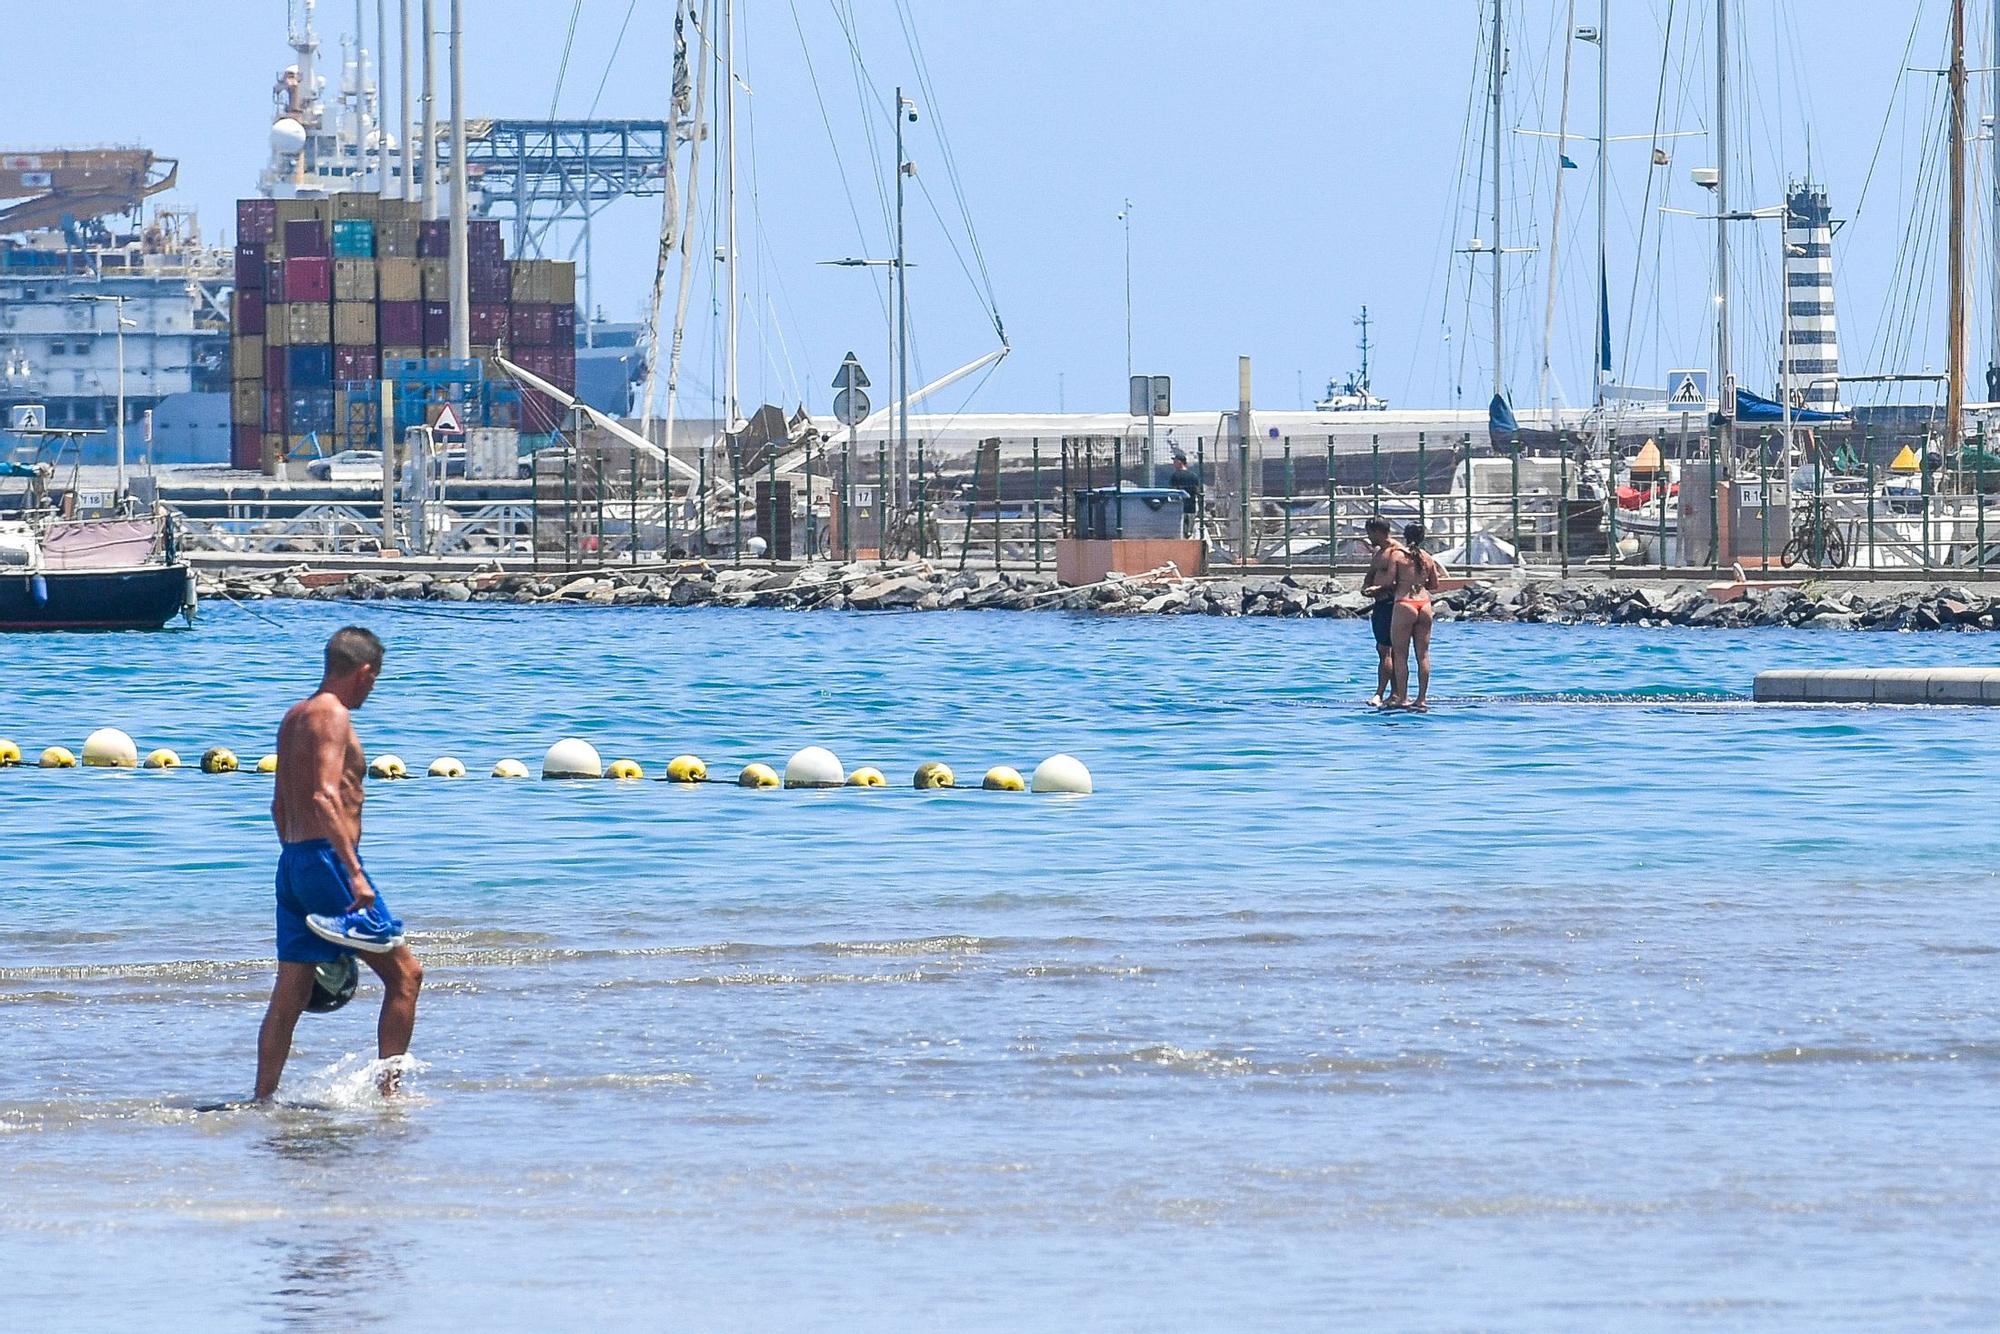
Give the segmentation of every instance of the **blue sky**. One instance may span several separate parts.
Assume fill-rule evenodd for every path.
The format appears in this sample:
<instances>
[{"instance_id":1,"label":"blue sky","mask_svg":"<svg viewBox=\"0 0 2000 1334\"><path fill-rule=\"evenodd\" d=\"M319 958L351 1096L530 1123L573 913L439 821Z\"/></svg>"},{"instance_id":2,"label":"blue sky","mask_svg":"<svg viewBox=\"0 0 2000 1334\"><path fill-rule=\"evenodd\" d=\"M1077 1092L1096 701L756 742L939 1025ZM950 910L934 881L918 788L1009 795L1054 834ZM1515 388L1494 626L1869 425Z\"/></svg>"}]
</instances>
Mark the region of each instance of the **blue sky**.
<instances>
[{"instance_id":1,"label":"blue sky","mask_svg":"<svg viewBox=\"0 0 2000 1334\"><path fill-rule=\"evenodd\" d=\"M894 84L920 81L901 15L913 15L930 88L911 147L947 228L920 197L910 207L918 374L937 375L994 345L978 286L951 247L970 258L937 132L944 131L1014 353L971 400L985 410L1116 409L1125 399L1122 199L1132 197L1137 369L1175 375L1178 403L1207 409L1233 402L1237 354L1254 357L1260 405L1288 409L1355 364L1353 315L1371 308L1377 390L1403 406L1482 404L1492 372L1484 274L1469 292L1462 246L1489 233L1465 162L1485 149L1479 95L1485 0L1215 4L1130 0L995 5L849 0L862 61L851 58L831 0L741 0L743 397L825 406L840 355L853 347L882 385L889 337L877 276L815 261L886 250L887 104ZM1739 207L1770 204L1809 161L1849 224L1834 247L1846 367L1917 370L1941 362L1943 308L1938 190L1922 154L1938 128L1935 78L1902 67L1942 64L1944 1L1738 0ZM84 23L36 23L33 60L11 62L4 99L7 147L137 142L182 160L181 200L197 204L213 233L262 165L272 74L289 58L278 0L167 7L113 0ZM1612 0L1612 133L1699 132L1667 142L1673 164L1652 168L1645 142L1612 148L1612 321L1626 378L1659 385L1670 367L1708 363L1712 229L1658 209L1705 207L1686 170L1711 160L1713 0ZM1508 244L1537 251L1508 261L1507 380L1518 405L1538 397L1554 145L1516 131L1555 127L1566 0L1509 2ZM666 103L667 0L584 0L557 107L561 115L658 116ZM555 95L572 0L468 0L468 100L475 115L547 115ZM1593 263L1592 144L1571 147L1551 368L1572 399L1588 386ZM595 299L610 319L637 318L649 283L658 201L640 199L606 213L597 228ZM1777 325L1771 227L1741 227L1738 337L1745 383L1769 383ZM715 380L712 266L702 266L686 379L698 408ZM1596 48L1573 51L1571 131L1594 132ZM1975 269L1974 369L1985 366L1990 324L1984 261ZM352 2L321 5L322 44L352 27ZM1984 12L1974 18L1973 66L1989 65ZM872 151L857 82L874 107ZM1596 22L1597 0L1579 0L1578 22ZM1990 98L1975 76L1974 121Z\"/></svg>"}]
</instances>

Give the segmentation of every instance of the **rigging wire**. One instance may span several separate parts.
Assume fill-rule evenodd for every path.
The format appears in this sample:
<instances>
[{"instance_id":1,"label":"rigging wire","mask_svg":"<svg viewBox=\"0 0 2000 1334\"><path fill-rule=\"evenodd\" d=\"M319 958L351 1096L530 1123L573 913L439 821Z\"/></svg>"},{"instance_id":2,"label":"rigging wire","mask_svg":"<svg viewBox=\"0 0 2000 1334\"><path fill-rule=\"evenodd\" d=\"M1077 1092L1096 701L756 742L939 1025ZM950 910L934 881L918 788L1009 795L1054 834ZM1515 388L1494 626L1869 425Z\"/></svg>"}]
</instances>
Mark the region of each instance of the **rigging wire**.
<instances>
[{"instance_id":1,"label":"rigging wire","mask_svg":"<svg viewBox=\"0 0 2000 1334\"><path fill-rule=\"evenodd\" d=\"M860 215L851 177L830 115L812 56L811 43L807 40L795 0L787 0L804 57L809 81L840 179L844 198L854 225L857 242L864 255L871 244ZM886 321L890 318L887 284L879 270L871 268L866 270Z\"/></svg>"},{"instance_id":2,"label":"rigging wire","mask_svg":"<svg viewBox=\"0 0 2000 1334\"><path fill-rule=\"evenodd\" d=\"M548 118L552 121L556 119L558 107L569 67L579 20L584 0L574 0L551 98Z\"/></svg>"},{"instance_id":3,"label":"rigging wire","mask_svg":"<svg viewBox=\"0 0 2000 1334\"><path fill-rule=\"evenodd\" d=\"M585 117L594 118L611 74L619 55L639 0L630 0L598 84ZM675 131L675 127L669 126L670 135Z\"/></svg>"}]
</instances>

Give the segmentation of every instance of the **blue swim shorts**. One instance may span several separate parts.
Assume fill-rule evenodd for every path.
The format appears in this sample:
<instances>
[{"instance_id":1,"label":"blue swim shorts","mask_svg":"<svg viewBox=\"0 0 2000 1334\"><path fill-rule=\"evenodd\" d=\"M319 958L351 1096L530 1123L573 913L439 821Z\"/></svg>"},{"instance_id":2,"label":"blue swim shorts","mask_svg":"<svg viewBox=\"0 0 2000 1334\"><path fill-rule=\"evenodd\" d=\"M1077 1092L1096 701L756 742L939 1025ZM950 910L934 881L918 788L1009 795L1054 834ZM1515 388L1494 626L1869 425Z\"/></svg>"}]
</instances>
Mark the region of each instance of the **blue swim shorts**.
<instances>
[{"instance_id":1,"label":"blue swim shorts","mask_svg":"<svg viewBox=\"0 0 2000 1334\"><path fill-rule=\"evenodd\" d=\"M348 952L312 933L304 919L309 913L337 916L348 911L354 899L348 875L328 839L318 839L282 844L276 876L276 949L278 961L315 964L331 961ZM376 898L367 916L370 923L400 933L402 924L390 915L377 882L370 875L370 884L376 888Z\"/></svg>"}]
</instances>

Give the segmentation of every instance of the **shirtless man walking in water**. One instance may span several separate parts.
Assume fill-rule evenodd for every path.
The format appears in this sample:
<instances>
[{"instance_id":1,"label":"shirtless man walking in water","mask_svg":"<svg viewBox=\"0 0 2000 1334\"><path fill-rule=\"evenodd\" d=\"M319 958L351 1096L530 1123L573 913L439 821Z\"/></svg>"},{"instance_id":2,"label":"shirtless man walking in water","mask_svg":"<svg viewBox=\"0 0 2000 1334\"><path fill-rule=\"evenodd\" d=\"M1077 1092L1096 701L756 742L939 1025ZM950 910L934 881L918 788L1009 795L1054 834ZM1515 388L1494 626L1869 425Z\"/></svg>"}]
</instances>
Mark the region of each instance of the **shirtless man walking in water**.
<instances>
[{"instance_id":1,"label":"shirtless man walking in water","mask_svg":"<svg viewBox=\"0 0 2000 1334\"><path fill-rule=\"evenodd\" d=\"M1392 628L1398 549L1391 535L1392 529L1388 520L1377 514L1366 523L1367 539L1372 549L1371 561L1360 591L1375 600L1370 618L1378 655L1378 677L1376 690L1367 703L1378 708L1387 698L1392 678Z\"/></svg>"},{"instance_id":2,"label":"shirtless man walking in water","mask_svg":"<svg viewBox=\"0 0 2000 1334\"><path fill-rule=\"evenodd\" d=\"M378 1026L378 1056L386 1060L408 1051L424 970L403 941L402 923L391 915L365 871L359 852L365 760L350 714L367 699L379 675L384 655L382 643L368 630L350 626L335 633L326 645L324 675L316 693L287 711L278 734L276 790L271 812L281 844L276 884L277 981L260 1031L255 1096L266 1101L276 1093L298 1018L312 996L317 967L353 950L381 977L385 990ZM384 1077L383 1093L394 1092L394 1074Z\"/></svg>"}]
</instances>

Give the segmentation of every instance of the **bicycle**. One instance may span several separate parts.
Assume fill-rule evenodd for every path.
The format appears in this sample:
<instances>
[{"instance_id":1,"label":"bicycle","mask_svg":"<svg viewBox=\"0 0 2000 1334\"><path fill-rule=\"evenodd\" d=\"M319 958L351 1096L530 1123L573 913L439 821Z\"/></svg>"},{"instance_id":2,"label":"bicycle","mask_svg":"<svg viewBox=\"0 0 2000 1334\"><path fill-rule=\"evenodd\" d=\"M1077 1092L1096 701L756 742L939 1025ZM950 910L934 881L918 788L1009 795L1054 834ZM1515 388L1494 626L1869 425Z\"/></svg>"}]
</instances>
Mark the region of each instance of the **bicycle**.
<instances>
[{"instance_id":1,"label":"bicycle","mask_svg":"<svg viewBox=\"0 0 2000 1334\"><path fill-rule=\"evenodd\" d=\"M1848 544L1838 525L1809 510L1797 520L1780 557L1782 567L1789 568L1802 563L1812 568L1844 569L1848 558Z\"/></svg>"}]
</instances>

